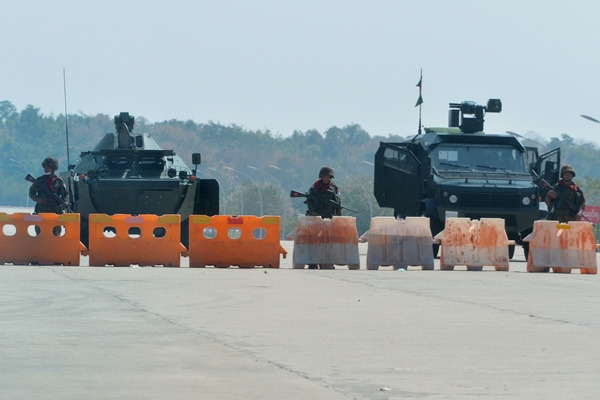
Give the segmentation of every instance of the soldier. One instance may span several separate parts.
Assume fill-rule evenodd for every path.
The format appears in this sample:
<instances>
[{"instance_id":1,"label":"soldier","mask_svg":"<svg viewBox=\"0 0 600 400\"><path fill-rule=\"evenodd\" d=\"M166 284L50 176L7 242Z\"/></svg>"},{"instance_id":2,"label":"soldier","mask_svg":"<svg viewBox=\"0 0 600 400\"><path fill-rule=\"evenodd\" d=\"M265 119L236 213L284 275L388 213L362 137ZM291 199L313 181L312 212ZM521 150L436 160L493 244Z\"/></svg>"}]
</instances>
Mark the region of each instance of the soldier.
<instances>
[{"instance_id":1,"label":"soldier","mask_svg":"<svg viewBox=\"0 0 600 400\"><path fill-rule=\"evenodd\" d=\"M545 200L548 206L549 212L547 218L549 220L558 220L559 222L578 221L582 220L585 207L585 199L582 191L576 185L572 179L576 176L574 169L569 165L564 165L560 171L561 178L548 193Z\"/></svg>"},{"instance_id":2,"label":"soldier","mask_svg":"<svg viewBox=\"0 0 600 400\"><path fill-rule=\"evenodd\" d=\"M341 216L341 207L336 207L331 201L332 200L340 206L341 206L341 201L339 188L333 182L334 176L334 172L331 167L323 166L319 172L319 179L315 181L309 190L308 194L309 196L305 202L307 206L306 216L319 216L322 218L331 218L334 216ZM333 264L320 264L320 269L334 269ZM309 264L308 269L315 269L319 268L319 264Z\"/></svg>"},{"instance_id":3,"label":"soldier","mask_svg":"<svg viewBox=\"0 0 600 400\"><path fill-rule=\"evenodd\" d=\"M54 174L58 168L58 161L53 157L46 157L42 163L44 171L44 175L38 177L29 190L29 197L36 203L34 213L53 213L60 214L64 213L67 207L66 203L68 194L64 181L59 177ZM63 200L62 202L55 198L54 194Z\"/></svg>"},{"instance_id":4,"label":"soldier","mask_svg":"<svg viewBox=\"0 0 600 400\"><path fill-rule=\"evenodd\" d=\"M339 188L333 183L334 175L333 168L325 166L320 169L319 175L319 179L315 181L309 190L308 194L309 196L305 202L307 205L306 215L313 216L320 216L323 218L332 218L334 215L341 216L341 208L336 206L330 201L332 200L340 206L341 206L341 201ZM315 197L322 200L317 200L311 197Z\"/></svg>"}]
</instances>

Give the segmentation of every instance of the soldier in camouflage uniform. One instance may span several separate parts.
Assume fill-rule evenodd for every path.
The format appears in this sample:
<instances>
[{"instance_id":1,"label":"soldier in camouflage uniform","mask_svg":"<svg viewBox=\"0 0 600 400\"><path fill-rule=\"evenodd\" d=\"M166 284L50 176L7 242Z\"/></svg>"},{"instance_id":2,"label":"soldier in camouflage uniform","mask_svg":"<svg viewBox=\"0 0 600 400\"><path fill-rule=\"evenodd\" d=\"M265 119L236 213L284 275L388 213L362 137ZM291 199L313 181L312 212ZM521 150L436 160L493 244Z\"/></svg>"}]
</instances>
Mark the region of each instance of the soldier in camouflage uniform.
<instances>
[{"instance_id":1,"label":"soldier in camouflage uniform","mask_svg":"<svg viewBox=\"0 0 600 400\"><path fill-rule=\"evenodd\" d=\"M54 174L58 168L58 161L53 157L46 157L42 163L44 170L44 175L38 177L29 190L29 197L36 203L34 213L52 213L61 214L65 212L65 206L57 201L48 191L53 192L65 202L67 201L68 193L63 180ZM44 189L45 186L49 190Z\"/></svg>"},{"instance_id":2,"label":"soldier in camouflage uniform","mask_svg":"<svg viewBox=\"0 0 600 400\"><path fill-rule=\"evenodd\" d=\"M548 193L545 200L548 206L549 212L547 218L549 220L558 220L559 222L578 221L582 220L585 207L585 199L582 191L576 185L572 179L576 176L574 169L569 165L564 165L561 169L561 178Z\"/></svg>"},{"instance_id":3,"label":"soldier in camouflage uniform","mask_svg":"<svg viewBox=\"0 0 600 400\"><path fill-rule=\"evenodd\" d=\"M308 194L309 196L305 202L307 205L306 215L313 216L320 216L323 218L331 218L334 216L341 216L341 208L330 202L331 199L336 203L341 206L341 200L339 188L333 183L334 175L334 170L330 167L322 167L319 173L319 179L315 181L309 190ZM311 198L310 196L319 198L321 201Z\"/></svg>"}]
</instances>

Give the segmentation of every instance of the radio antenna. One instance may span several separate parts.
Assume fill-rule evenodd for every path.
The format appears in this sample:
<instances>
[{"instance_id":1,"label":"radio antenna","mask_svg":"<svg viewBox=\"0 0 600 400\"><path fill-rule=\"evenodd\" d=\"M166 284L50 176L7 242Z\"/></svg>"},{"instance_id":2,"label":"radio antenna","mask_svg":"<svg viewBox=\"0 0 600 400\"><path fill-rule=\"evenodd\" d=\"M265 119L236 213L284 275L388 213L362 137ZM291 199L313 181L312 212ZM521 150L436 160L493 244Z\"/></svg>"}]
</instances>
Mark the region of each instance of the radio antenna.
<instances>
[{"instance_id":1,"label":"radio antenna","mask_svg":"<svg viewBox=\"0 0 600 400\"><path fill-rule=\"evenodd\" d=\"M64 69L63 67L63 85L64 89L65 121L66 142L67 150L67 170L71 169L70 168L70 158L69 143L68 122L67 101L66 79L65 67Z\"/></svg>"}]
</instances>

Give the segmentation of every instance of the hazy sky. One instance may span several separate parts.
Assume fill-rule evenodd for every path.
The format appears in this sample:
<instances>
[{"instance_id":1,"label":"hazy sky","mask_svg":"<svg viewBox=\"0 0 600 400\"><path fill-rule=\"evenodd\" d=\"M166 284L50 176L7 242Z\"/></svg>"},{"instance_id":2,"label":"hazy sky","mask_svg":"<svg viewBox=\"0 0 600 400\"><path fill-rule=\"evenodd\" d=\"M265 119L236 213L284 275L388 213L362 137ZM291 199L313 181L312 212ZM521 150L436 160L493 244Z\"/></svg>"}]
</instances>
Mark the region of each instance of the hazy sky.
<instances>
[{"instance_id":1,"label":"hazy sky","mask_svg":"<svg viewBox=\"0 0 600 400\"><path fill-rule=\"evenodd\" d=\"M122 110L155 122L171 119L219 122L288 136L295 130L316 129L323 132L330 127L357 123L372 135L393 133L405 136L415 134L418 126L417 83L423 69L423 124L427 126L447 126L448 103L469 100L484 104L489 97L503 100L503 113L486 115L487 132L513 131L523 134L533 131L546 138L568 134L577 139L600 143L600 125L579 117L583 113L600 119L599 77L600 67L600 2L552 0L454 1L246 0L42 1L5 0L2 4L0 83L0 100L9 100L20 110L30 103L46 114L64 114L63 72L66 68L68 113L117 115Z\"/></svg>"}]
</instances>

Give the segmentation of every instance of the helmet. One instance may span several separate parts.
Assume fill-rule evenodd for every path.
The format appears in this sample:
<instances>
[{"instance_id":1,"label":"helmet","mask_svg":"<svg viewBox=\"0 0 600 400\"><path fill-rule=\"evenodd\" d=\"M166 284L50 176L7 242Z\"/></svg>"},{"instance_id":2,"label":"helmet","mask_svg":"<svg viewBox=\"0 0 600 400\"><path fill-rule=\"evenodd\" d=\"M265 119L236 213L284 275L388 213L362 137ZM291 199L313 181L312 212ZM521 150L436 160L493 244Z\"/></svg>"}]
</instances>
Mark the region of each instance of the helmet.
<instances>
[{"instance_id":1,"label":"helmet","mask_svg":"<svg viewBox=\"0 0 600 400\"><path fill-rule=\"evenodd\" d=\"M319 172L319 178L321 178L324 176L329 175L332 179L334 176L334 172L332 168L330 167L325 166L321 168Z\"/></svg>"},{"instance_id":2,"label":"helmet","mask_svg":"<svg viewBox=\"0 0 600 400\"><path fill-rule=\"evenodd\" d=\"M58 169L58 162L56 158L52 157L46 157L42 163L42 166L48 165L49 167L55 171Z\"/></svg>"},{"instance_id":3,"label":"helmet","mask_svg":"<svg viewBox=\"0 0 600 400\"><path fill-rule=\"evenodd\" d=\"M573 173L572 174L574 178L576 175L574 170L571 165L564 165L561 169L560 173L560 177L562 178L564 173L567 172Z\"/></svg>"}]
</instances>

